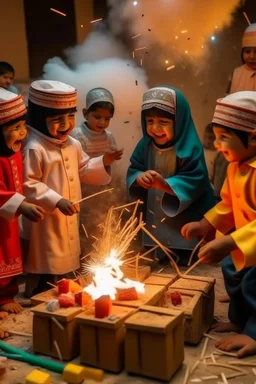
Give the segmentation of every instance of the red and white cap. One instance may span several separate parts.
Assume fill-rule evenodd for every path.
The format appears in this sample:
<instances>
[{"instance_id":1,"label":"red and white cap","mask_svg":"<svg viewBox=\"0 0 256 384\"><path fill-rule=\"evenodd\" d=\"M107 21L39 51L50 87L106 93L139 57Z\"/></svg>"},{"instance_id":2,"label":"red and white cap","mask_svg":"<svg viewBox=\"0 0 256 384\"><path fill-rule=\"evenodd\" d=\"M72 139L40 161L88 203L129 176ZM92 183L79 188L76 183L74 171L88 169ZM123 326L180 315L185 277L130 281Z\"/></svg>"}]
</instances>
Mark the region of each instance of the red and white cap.
<instances>
[{"instance_id":1,"label":"red and white cap","mask_svg":"<svg viewBox=\"0 0 256 384\"><path fill-rule=\"evenodd\" d=\"M25 115L27 111L26 107L24 103L23 97L7 90L3 88L0 88L0 125L2 125L12 120L18 119L17 118Z\"/></svg>"},{"instance_id":2,"label":"red and white cap","mask_svg":"<svg viewBox=\"0 0 256 384\"><path fill-rule=\"evenodd\" d=\"M250 132L256 129L256 91L241 91L229 95L224 98L216 100L217 102L212 122L229 128Z\"/></svg>"},{"instance_id":3,"label":"red and white cap","mask_svg":"<svg viewBox=\"0 0 256 384\"><path fill-rule=\"evenodd\" d=\"M252 23L254 24L249 25L246 29L243 35L242 40L242 48L247 47L256 47L256 23Z\"/></svg>"},{"instance_id":4,"label":"red and white cap","mask_svg":"<svg viewBox=\"0 0 256 384\"><path fill-rule=\"evenodd\" d=\"M30 85L29 92L29 100L33 103L37 105L49 108L58 109L64 109L73 108L77 106L77 92L75 88L64 83L58 81L50 80L39 80L34 82Z\"/></svg>"}]
</instances>

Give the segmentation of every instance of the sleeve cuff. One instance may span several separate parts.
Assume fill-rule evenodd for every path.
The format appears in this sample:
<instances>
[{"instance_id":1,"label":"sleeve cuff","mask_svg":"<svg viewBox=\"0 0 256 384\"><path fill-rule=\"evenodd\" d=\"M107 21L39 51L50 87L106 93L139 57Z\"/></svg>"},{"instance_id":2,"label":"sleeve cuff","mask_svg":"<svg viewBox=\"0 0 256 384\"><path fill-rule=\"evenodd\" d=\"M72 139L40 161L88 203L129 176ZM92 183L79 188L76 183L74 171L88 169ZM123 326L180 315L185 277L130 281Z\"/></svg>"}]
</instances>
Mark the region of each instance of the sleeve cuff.
<instances>
[{"instance_id":1,"label":"sleeve cuff","mask_svg":"<svg viewBox=\"0 0 256 384\"><path fill-rule=\"evenodd\" d=\"M0 207L0 216L9 221L13 220L15 217L17 210L20 205L25 199L26 198L22 195L18 193L15 193L7 202Z\"/></svg>"}]
</instances>

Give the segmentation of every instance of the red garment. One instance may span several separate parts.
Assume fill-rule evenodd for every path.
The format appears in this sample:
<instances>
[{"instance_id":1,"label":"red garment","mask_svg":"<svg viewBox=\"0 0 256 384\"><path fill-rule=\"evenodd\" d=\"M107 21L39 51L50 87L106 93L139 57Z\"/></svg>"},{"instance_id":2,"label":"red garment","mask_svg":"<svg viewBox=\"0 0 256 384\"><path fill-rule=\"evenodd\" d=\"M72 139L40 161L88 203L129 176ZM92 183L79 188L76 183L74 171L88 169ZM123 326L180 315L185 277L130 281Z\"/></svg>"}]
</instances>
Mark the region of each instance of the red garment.
<instances>
[{"instance_id":1,"label":"red garment","mask_svg":"<svg viewBox=\"0 0 256 384\"><path fill-rule=\"evenodd\" d=\"M21 152L18 152L9 157L0 157L0 279L4 279L22 273L22 261L19 235L18 216L15 214L18 207L24 198L22 195L23 191L23 168ZM8 285L8 281L2 282L4 286Z\"/></svg>"}]
</instances>

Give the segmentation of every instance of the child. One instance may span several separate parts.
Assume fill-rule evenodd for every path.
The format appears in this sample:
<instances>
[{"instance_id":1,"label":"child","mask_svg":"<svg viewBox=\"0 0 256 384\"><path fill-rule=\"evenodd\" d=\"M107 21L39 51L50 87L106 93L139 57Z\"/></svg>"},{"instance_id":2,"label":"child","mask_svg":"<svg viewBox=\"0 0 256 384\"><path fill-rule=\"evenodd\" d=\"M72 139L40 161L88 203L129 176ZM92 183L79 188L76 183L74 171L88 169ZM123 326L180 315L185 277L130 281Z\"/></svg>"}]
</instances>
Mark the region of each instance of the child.
<instances>
[{"instance_id":1,"label":"child","mask_svg":"<svg viewBox=\"0 0 256 384\"><path fill-rule=\"evenodd\" d=\"M118 150L115 139L112 133L107 130L111 119L114 114L114 100L112 95L106 88L94 88L89 91L86 96L86 107L83 111L85 121L72 132L72 136L80 142L84 151L92 158L104 155L106 153L117 152L116 160L121 159L124 150ZM97 205L88 205L81 211L80 216L82 224L86 224L86 229L89 237L87 238L81 237L82 248L87 254L90 249L92 241L92 235L97 235L97 226L102 220L101 214L105 212L106 198L103 194L97 200ZM91 195L99 191L99 187L92 186L88 188L82 186L82 196ZM108 198L108 205L110 206L114 204L113 199L117 200L117 190L115 194L109 195Z\"/></svg>"},{"instance_id":2,"label":"child","mask_svg":"<svg viewBox=\"0 0 256 384\"><path fill-rule=\"evenodd\" d=\"M214 145L214 139L215 139L212 127L212 123L207 125L205 129L203 142L204 152L208 173L209 179L214 189L214 193L215 201L220 201L220 192L225 179L226 178L228 162L224 157L222 153L218 153Z\"/></svg>"},{"instance_id":3,"label":"child","mask_svg":"<svg viewBox=\"0 0 256 384\"><path fill-rule=\"evenodd\" d=\"M230 298L229 315L230 323L218 323L213 327L215 331L220 332L234 331L241 333L220 339L215 345L222 350L227 351L238 349L238 357L256 353L256 292L255 288L256 274L256 258L255 254L256 244L256 200L255 196L256 174L256 92L250 91L244 91L229 95L222 99L218 100L213 119L213 128L216 139L215 144L218 151L223 153L229 164L227 177L221 192L222 200L199 221L186 224L182 229L182 235L189 239L196 236L212 235L217 230L225 235L209 242L199 250L199 258L205 263L219 262L223 259L222 267L226 288ZM225 257L231 253L232 257Z\"/></svg>"},{"instance_id":4,"label":"child","mask_svg":"<svg viewBox=\"0 0 256 384\"><path fill-rule=\"evenodd\" d=\"M14 86L13 85L15 73L14 69L11 64L3 61L1 62L0 63L0 87L10 91L14 93L18 94L18 91L16 87Z\"/></svg>"},{"instance_id":5,"label":"child","mask_svg":"<svg viewBox=\"0 0 256 384\"><path fill-rule=\"evenodd\" d=\"M82 150L80 142L69 136L75 125L75 115L77 103L77 92L73 87L57 81L38 80L32 83L29 90L28 114L30 134L23 151L24 165L24 189L29 201L36 202L46 210L45 219L37 226L27 226L27 222L24 223L22 237L29 240L29 245L24 267L25 271L35 275L29 278L28 288L26 292L27 297L33 294L33 284L35 293L47 289L46 281L54 281L56 275L64 275L80 267L79 259L80 249L78 227L78 218L74 214L78 213L79 208L72 203L81 199L81 191L80 182L91 184L108 184L111 178L106 169L116 158L116 152L108 154L91 160Z\"/></svg>"},{"instance_id":6,"label":"child","mask_svg":"<svg viewBox=\"0 0 256 384\"><path fill-rule=\"evenodd\" d=\"M80 141L83 149L91 158L97 157L113 151L117 150L116 142L112 133L107 130L111 119L114 114L114 100L112 95L106 88L94 88L87 93L86 100L86 107L83 111L83 115L85 119L81 126L75 129L72 134L73 137ZM122 154L120 153L120 159Z\"/></svg>"},{"instance_id":7,"label":"child","mask_svg":"<svg viewBox=\"0 0 256 384\"><path fill-rule=\"evenodd\" d=\"M171 87L156 87L144 92L142 107L142 125L143 137L136 147L131 157L131 163L128 170L127 179L127 186L131 197L140 198L146 202L145 220L148 228L166 247L176 250L187 250L186 255L195 245L195 241L190 241L183 239L180 233L181 227L192 218L205 212L214 205L213 192L209 182L204 158L203 149L196 131L187 101L180 91ZM145 235L143 241L145 246L152 246L153 242Z\"/></svg>"},{"instance_id":8,"label":"child","mask_svg":"<svg viewBox=\"0 0 256 384\"><path fill-rule=\"evenodd\" d=\"M235 69L232 78L229 92L227 93L232 93L240 91L256 91L256 23L255 23L248 26L245 31L242 40L242 53L241 53L243 65Z\"/></svg>"},{"instance_id":9,"label":"child","mask_svg":"<svg viewBox=\"0 0 256 384\"><path fill-rule=\"evenodd\" d=\"M21 149L22 142L25 138L27 134L26 121L26 108L22 97L1 88L0 91L0 236L1 240L0 255L0 319L4 318L8 312L18 313L23 309L20 305L14 302L14 297L18 292L18 286L14 277L23 272L19 238L18 217L21 213L28 219L36 222L43 218L43 211L40 207L27 203L23 194L23 171Z\"/></svg>"}]
</instances>

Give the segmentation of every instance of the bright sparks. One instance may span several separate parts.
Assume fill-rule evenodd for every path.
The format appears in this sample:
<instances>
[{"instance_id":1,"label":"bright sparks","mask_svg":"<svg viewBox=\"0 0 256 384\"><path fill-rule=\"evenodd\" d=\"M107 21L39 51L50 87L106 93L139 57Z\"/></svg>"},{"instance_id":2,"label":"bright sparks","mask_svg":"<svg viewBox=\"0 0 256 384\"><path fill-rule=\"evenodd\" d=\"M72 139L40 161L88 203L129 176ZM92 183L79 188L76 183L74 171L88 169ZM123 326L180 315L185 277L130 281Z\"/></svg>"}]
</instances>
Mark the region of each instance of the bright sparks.
<instances>
[{"instance_id":1,"label":"bright sparks","mask_svg":"<svg viewBox=\"0 0 256 384\"><path fill-rule=\"evenodd\" d=\"M66 14L54 8L50 8L51 11L56 13L62 16L66 16Z\"/></svg>"}]
</instances>

